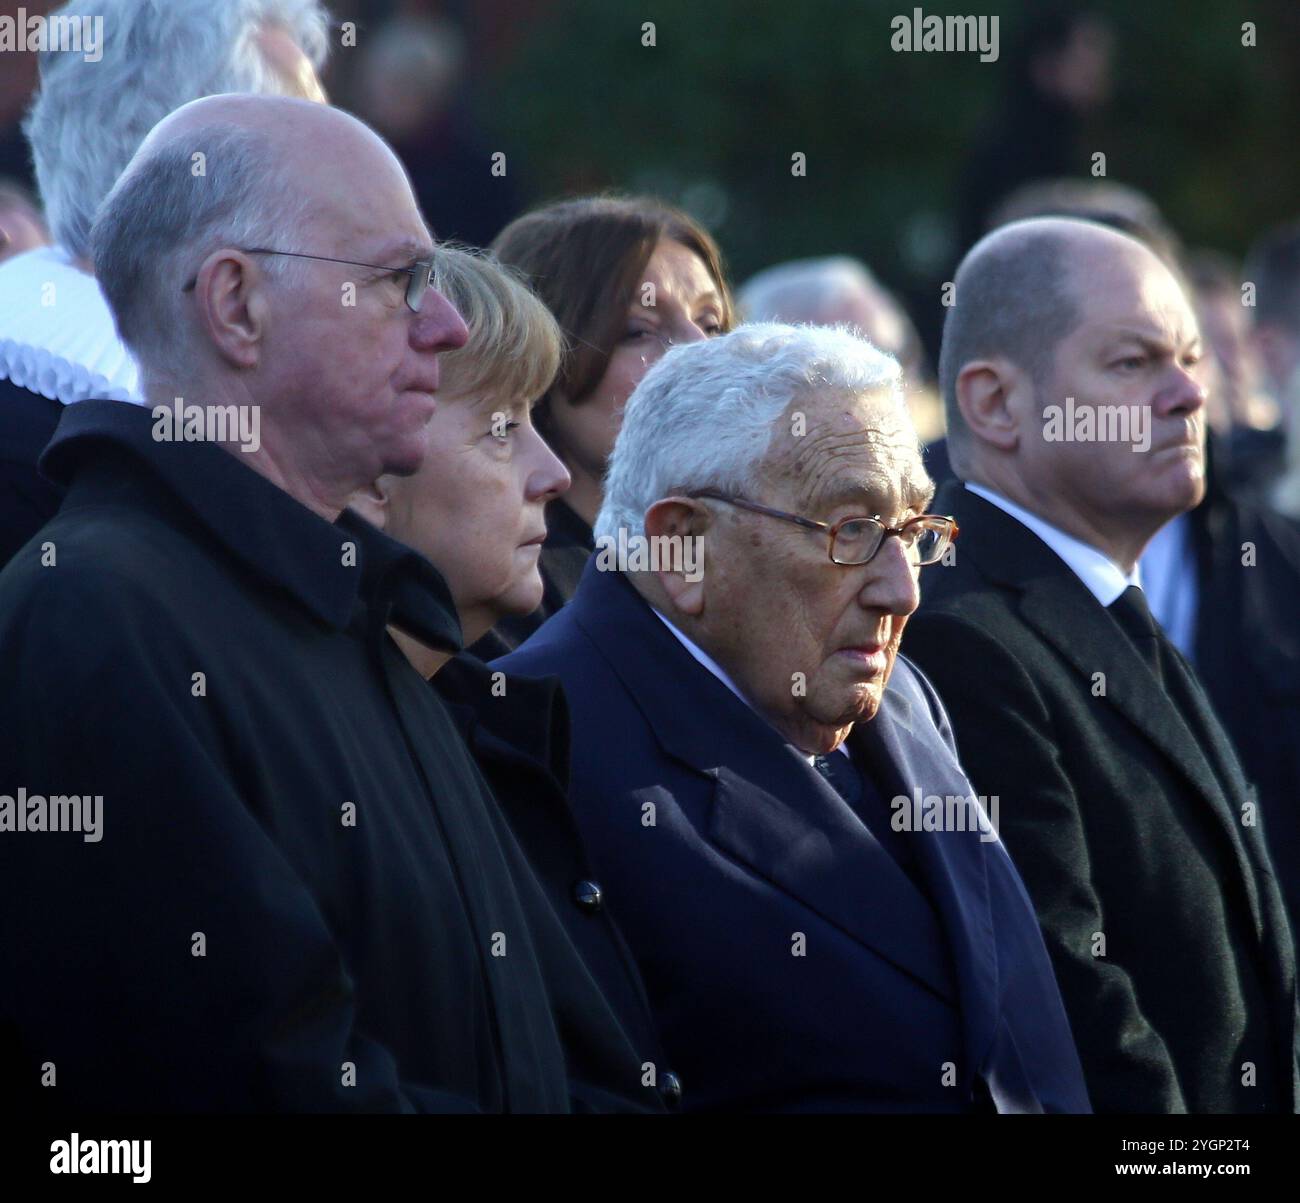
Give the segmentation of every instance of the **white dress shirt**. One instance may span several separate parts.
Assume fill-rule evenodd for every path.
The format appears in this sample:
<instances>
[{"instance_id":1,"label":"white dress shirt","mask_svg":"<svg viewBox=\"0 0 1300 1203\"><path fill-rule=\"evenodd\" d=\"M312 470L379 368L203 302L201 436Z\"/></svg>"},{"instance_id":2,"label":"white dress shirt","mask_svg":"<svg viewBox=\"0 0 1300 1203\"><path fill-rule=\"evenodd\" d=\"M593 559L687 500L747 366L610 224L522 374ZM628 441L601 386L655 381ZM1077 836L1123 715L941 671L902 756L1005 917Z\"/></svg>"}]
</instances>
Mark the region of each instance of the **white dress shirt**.
<instances>
[{"instance_id":1,"label":"white dress shirt","mask_svg":"<svg viewBox=\"0 0 1300 1203\"><path fill-rule=\"evenodd\" d=\"M758 715L758 712L721 667L704 651L700 648L657 610L651 605L652 611L698 663L702 665L748 707ZM810 765L814 764L815 757L796 748L799 755L807 761ZM841 742L837 749L846 756L850 755L845 743Z\"/></svg>"},{"instance_id":2,"label":"white dress shirt","mask_svg":"<svg viewBox=\"0 0 1300 1203\"><path fill-rule=\"evenodd\" d=\"M1190 520L1187 514L1180 514L1158 531L1141 557L1140 564L1150 610L1170 639L1189 661L1194 661L1195 628L1198 605L1198 585L1191 536Z\"/></svg>"},{"instance_id":3,"label":"white dress shirt","mask_svg":"<svg viewBox=\"0 0 1300 1203\"><path fill-rule=\"evenodd\" d=\"M967 482L965 487L1015 519L1043 540L1066 564L1105 608L1111 606L1131 584L1141 587L1141 570L1138 564L1129 575L1099 550L1052 525L1036 515L984 486Z\"/></svg>"}]
</instances>

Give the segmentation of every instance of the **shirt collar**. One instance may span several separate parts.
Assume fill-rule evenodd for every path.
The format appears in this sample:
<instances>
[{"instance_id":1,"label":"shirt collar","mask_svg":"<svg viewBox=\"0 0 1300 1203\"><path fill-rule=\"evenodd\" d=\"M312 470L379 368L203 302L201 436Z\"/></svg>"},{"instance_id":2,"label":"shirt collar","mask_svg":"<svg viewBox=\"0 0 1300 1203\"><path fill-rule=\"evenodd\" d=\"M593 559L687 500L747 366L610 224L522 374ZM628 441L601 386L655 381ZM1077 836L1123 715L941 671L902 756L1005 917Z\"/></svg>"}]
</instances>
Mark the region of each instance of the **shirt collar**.
<instances>
[{"instance_id":1,"label":"shirt collar","mask_svg":"<svg viewBox=\"0 0 1300 1203\"><path fill-rule=\"evenodd\" d=\"M1126 576L1120 567L1097 549L1069 534L983 485L966 482L965 487L1018 521L1042 540L1063 561L1104 607L1110 607L1131 584L1141 587L1140 566L1136 565L1131 573Z\"/></svg>"},{"instance_id":2,"label":"shirt collar","mask_svg":"<svg viewBox=\"0 0 1300 1203\"><path fill-rule=\"evenodd\" d=\"M759 713L748 699L738 688L726 672L702 649L655 608L650 606L651 611L667 628L693 658L715 677L743 703L757 714ZM796 749L801 757L811 765L816 758L812 755ZM837 747L845 756L849 755L845 740Z\"/></svg>"},{"instance_id":3,"label":"shirt collar","mask_svg":"<svg viewBox=\"0 0 1300 1203\"><path fill-rule=\"evenodd\" d=\"M76 267L67 251L57 246L46 246L18 255L0 266L0 378L8 378L15 385L67 405L94 398L140 402L138 373L134 358L118 336L114 319L97 279Z\"/></svg>"},{"instance_id":4,"label":"shirt collar","mask_svg":"<svg viewBox=\"0 0 1300 1203\"><path fill-rule=\"evenodd\" d=\"M67 408L40 462L41 471L57 484L73 485L83 476L121 480L123 473L113 470L112 456L126 454L181 500L191 514L224 549L264 581L288 593L320 620L340 631L351 622L358 600L365 601L372 623L391 622L431 645L459 652L462 638L452 597L440 575L426 560L349 511L332 525L240 460L238 455L209 442L159 442L152 437L154 421L151 409L117 401L91 400Z\"/></svg>"}]
</instances>

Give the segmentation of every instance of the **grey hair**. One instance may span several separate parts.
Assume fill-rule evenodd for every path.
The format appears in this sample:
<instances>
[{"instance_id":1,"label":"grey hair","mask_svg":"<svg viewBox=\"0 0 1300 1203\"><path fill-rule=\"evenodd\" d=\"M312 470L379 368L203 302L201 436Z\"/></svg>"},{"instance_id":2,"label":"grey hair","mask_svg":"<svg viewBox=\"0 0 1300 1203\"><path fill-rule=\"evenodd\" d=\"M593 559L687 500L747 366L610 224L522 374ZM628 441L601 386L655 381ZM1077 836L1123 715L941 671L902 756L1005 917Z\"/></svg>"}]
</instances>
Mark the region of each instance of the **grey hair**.
<instances>
[{"instance_id":1,"label":"grey hair","mask_svg":"<svg viewBox=\"0 0 1300 1203\"><path fill-rule=\"evenodd\" d=\"M255 36L267 25L283 27L319 71L328 54L328 16L320 0L117 0L109 7L101 0L71 0L55 12L72 18L103 17L102 60L87 64L81 55L45 51L40 58L40 90L23 125L31 148L42 202L55 240L74 256L87 256L95 212L149 131L168 114L194 99L224 93L287 94L286 84L260 52Z\"/></svg>"},{"instance_id":2,"label":"grey hair","mask_svg":"<svg viewBox=\"0 0 1300 1203\"><path fill-rule=\"evenodd\" d=\"M626 404L622 426L608 464L603 504L594 527L595 536L644 535L644 513L656 500L707 486L740 493L751 483L781 426L779 419L796 400L814 391L828 390L856 395L886 388L902 402L898 362L846 328L756 323L742 326L728 334L672 348L645 374Z\"/></svg>"},{"instance_id":3,"label":"grey hair","mask_svg":"<svg viewBox=\"0 0 1300 1203\"><path fill-rule=\"evenodd\" d=\"M156 364L159 351L175 352L185 340L178 321L180 292L210 252L224 247L293 249L285 245L287 232L306 224L308 201L296 195L279 155L265 132L231 125L215 125L203 131L176 138L142 154L130 166L102 204L91 238L97 276L122 338L144 366ZM302 270L298 260L267 256L261 261L264 272L280 279ZM195 174L195 154L203 154L203 174Z\"/></svg>"},{"instance_id":4,"label":"grey hair","mask_svg":"<svg viewBox=\"0 0 1300 1203\"><path fill-rule=\"evenodd\" d=\"M749 279L737 292L738 306L745 320L757 322L812 322L821 313L864 291L875 299L882 291L868 269L857 260L846 255L790 261L762 270Z\"/></svg>"}]
</instances>

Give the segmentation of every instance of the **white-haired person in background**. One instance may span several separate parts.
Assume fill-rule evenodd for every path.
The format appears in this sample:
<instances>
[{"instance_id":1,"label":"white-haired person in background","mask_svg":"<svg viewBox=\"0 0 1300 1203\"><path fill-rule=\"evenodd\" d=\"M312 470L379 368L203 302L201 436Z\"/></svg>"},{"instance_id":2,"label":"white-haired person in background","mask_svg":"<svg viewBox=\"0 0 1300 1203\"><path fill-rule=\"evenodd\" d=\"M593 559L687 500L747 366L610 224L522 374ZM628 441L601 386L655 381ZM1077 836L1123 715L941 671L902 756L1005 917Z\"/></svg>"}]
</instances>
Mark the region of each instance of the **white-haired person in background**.
<instances>
[{"instance_id":1,"label":"white-haired person in background","mask_svg":"<svg viewBox=\"0 0 1300 1203\"><path fill-rule=\"evenodd\" d=\"M328 13L318 0L117 0L105 15L103 0L72 0L51 14L69 18L104 16L101 57L89 63L82 54L49 51L41 54L39 89L23 126L33 157L42 205L54 243L11 258L0 267L0 568L55 513L63 494L37 473L36 463L65 406L91 398L140 401L137 365L117 333L107 304L92 273L89 238L96 212L147 133L167 114L201 96L239 92L325 100L318 76L328 52Z\"/></svg>"},{"instance_id":2,"label":"white-haired person in background","mask_svg":"<svg viewBox=\"0 0 1300 1203\"><path fill-rule=\"evenodd\" d=\"M572 600L515 652L498 661L508 696L522 677L559 676L572 714L571 805L612 912L637 955L671 1064L682 1073L688 1109L759 1111L1086 1111L1089 1104L1069 1027L1031 903L996 835L997 807L985 812L959 765L942 705L925 678L898 653L908 616L917 608L921 566L938 562L955 532L953 520L926 512L933 492L899 387L897 363L845 329L759 324L669 350L632 392L611 458L593 554Z\"/></svg>"},{"instance_id":3,"label":"white-haired person in background","mask_svg":"<svg viewBox=\"0 0 1300 1203\"><path fill-rule=\"evenodd\" d=\"M737 304L744 321L849 326L878 349L898 360L913 421L924 443L939 435L943 429L942 410L920 338L904 307L859 260L845 255L788 261L759 271L737 291Z\"/></svg>"}]
</instances>

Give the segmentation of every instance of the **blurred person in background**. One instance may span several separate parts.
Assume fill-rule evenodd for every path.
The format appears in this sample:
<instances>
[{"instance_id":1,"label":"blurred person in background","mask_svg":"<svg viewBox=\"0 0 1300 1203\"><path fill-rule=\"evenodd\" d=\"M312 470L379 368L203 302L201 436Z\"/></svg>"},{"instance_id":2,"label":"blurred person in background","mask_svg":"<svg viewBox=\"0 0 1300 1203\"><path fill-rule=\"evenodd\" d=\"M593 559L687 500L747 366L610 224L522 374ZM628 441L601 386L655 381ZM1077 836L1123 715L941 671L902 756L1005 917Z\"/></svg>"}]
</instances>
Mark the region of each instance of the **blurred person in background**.
<instances>
[{"instance_id":1,"label":"blurred person in background","mask_svg":"<svg viewBox=\"0 0 1300 1203\"><path fill-rule=\"evenodd\" d=\"M15 181L0 178L0 263L15 256L49 244L49 234L39 209L28 191Z\"/></svg>"},{"instance_id":2,"label":"blurred person in background","mask_svg":"<svg viewBox=\"0 0 1300 1203\"><path fill-rule=\"evenodd\" d=\"M1245 269L1245 279L1255 285L1255 306L1253 312L1253 335L1265 372L1268 387L1279 411L1285 450L1284 466L1270 493L1271 504L1292 518L1300 518L1300 222L1292 222L1270 230L1250 249Z\"/></svg>"},{"instance_id":3,"label":"blurred person in background","mask_svg":"<svg viewBox=\"0 0 1300 1203\"><path fill-rule=\"evenodd\" d=\"M571 598L593 547L592 525L602 503L605 466L621 424L623 406L634 387L669 346L713 337L732 329L734 308L719 249L710 234L685 212L652 198L602 196L560 201L532 211L513 221L491 245L501 262L518 269L557 319L567 344L558 375L537 406L535 418L539 431L565 464L572 481L569 491L546 507L547 538L540 558L544 591L542 605L529 615L504 619L473 651L485 661L518 645Z\"/></svg>"},{"instance_id":4,"label":"blurred person in background","mask_svg":"<svg viewBox=\"0 0 1300 1203\"><path fill-rule=\"evenodd\" d=\"M169 0L118 0L105 24L102 58L90 64L77 54L46 52L41 56L39 89L24 126L35 164L41 201L55 244L17 255L0 266L0 567L57 510L62 492L39 474L35 465L65 406L91 398L140 401L136 363L114 328L111 313L93 276L88 238L96 210L149 130L168 113L197 98L218 93L243 92L324 100L318 75L328 51L328 16L320 0ZM98 0L74 0L55 12L73 18L103 13Z\"/></svg>"},{"instance_id":5,"label":"blurred person in background","mask_svg":"<svg viewBox=\"0 0 1300 1203\"><path fill-rule=\"evenodd\" d=\"M1140 239L1168 265L1178 265L1182 255L1181 242L1154 200L1136 188L1113 179L1082 176L1065 176L1030 181L1008 194L991 211L983 234L1015 221L1044 216L1076 217L1099 222Z\"/></svg>"},{"instance_id":6,"label":"blurred person in background","mask_svg":"<svg viewBox=\"0 0 1300 1203\"><path fill-rule=\"evenodd\" d=\"M858 260L845 256L790 261L760 271L737 290L737 304L744 321L826 325L847 324L874 345L899 361L903 371L903 385L920 439L927 442L942 434L942 407L932 382L921 341L905 309Z\"/></svg>"},{"instance_id":7,"label":"blurred person in background","mask_svg":"<svg viewBox=\"0 0 1300 1203\"><path fill-rule=\"evenodd\" d=\"M1251 308L1244 303L1242 270L1229 256L1215 250L1197 249L1184 256L1185 274L1192 293L1207 352L1208 421L1215 438L1217 458L1215 469L1221 473L1224 486L1241 496L1264 499L1283 469L1285 440L1276 405L1265 388L1263 363L1252 333Z\"/></svg>"},{"instance_id":8,"label":"blurred person in background","mask_svg":"<svg viewBox=\"0 0 1300 1203\"><path fill-rule=\"evenodd\" d=\"M1177 516L1156 533L1140 559L1143 584L1154 617L1196 672L1234 745L1258 803L1260 823L1288 911L1293 935L1300 938L1300 804L1295 797L1300 765L1300 524L1269 504L1286 487L1284 425L1268 426L1278 407L1263 393L1270 376L1276 386L1290 362L1286 329L1286 237L1263 244L1246 276L1257 284L1256 309L1243 304L1242 273L1222 254L1200 251L1185 255L1183 277L1192 295L1207 354L1200 368L1207 396L1205 496L1197 507Z\"/></svg>"},{"instance_id":9,"label":"blurred person in background","mask_svg":"<svg viewBox=\"0 0 1300 1203\"><path fill-rule=\"evenodd\" d=\"M492 148L478 129L470 108L466 82L467 38L460 28L448 19L409 12L394 16L360 41L360 60L350 87L354 110L377 128L393 146L408 169L421 209L437 236L482 246L487 244L519 210L518 161L507 161L502 172L493 171Z\"/></svg>"},{"instance_id":10,"label":"blurred person in background","mask_svg":"<svg viewBox=\"0 0 1300 1203\"><path fill-rule=\"evenodd\" d=\"M1075 175L1088 168L1082 137L1086 120L1110 98L1114 35L1106 17L1082 5L1051 0L1026 6L1015 43L1007 50L1006 87L1001 107L980 136L960 175L958 186L959 244L967 249L986 231L990 212L1003 197L1028 181Z\"/></svg>"},{"instance_id":11,"label":"blurred person in background","mask_svg":"<svg viewBox=\"0 0 1300 1203\"><path fill-rule=\"evenodd\" d=\"M408 476L385 475L355 497L353 509L434 564L451 593L466 646L483 636L500 617L533 611L543 596L538 558L545 533L545 506L568 487L568 472L532 426L531 409L558 371L562 348L559 328L545 306L510 272L482 253L442 245L435 252L432 286L460 313L470 333L465 346L441 354L438 406L426 429L429 451L420 469ZM508 690L494 689L494 674L475 657L424 644L396 627L389 633L441 696L550 895L550 900L629 1038L628 1080L635 1084L644 1062L656 1065L655 1086L673 1104L681 1086L665 1065L639 972L609 913L607 894L594 878L567 800L569 749L568 709L557 679L511 676Z\"/></svg>"}]
</instances>

